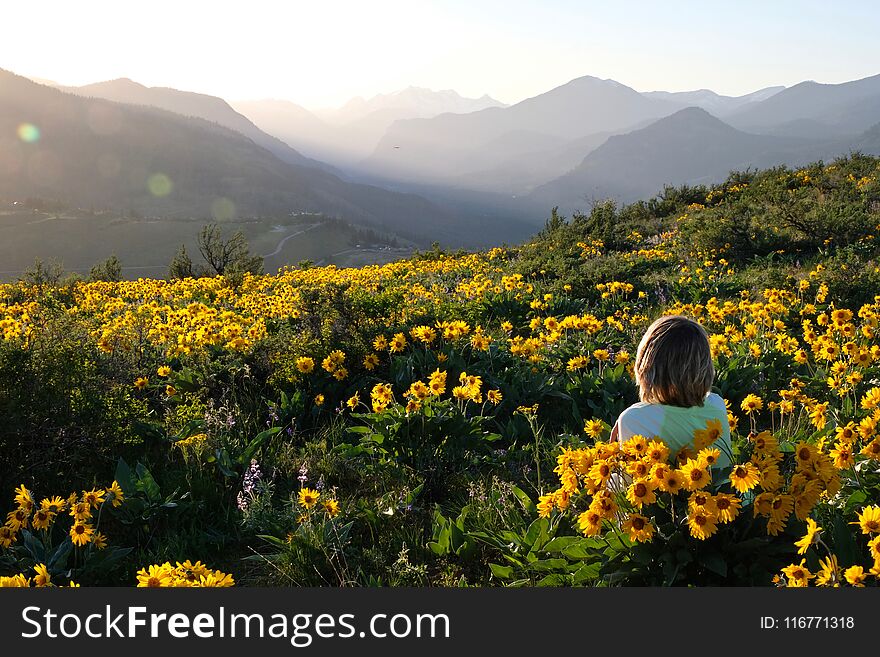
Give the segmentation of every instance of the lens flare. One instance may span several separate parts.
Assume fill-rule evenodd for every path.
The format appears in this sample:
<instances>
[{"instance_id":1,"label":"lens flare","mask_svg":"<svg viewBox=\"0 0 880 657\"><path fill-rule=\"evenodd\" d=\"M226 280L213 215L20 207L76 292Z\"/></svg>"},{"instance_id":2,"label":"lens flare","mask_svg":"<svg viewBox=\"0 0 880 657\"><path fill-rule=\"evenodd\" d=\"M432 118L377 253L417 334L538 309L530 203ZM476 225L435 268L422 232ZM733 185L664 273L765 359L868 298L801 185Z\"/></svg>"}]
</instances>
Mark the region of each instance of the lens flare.
<instances>
[{"instance_id":1,"label":"lens flare","mask_svg":"<svg viewBox=\"0 0 880 657\"><path fill-rule=\"evenodd\" d=\"M26 143L36 143L40 138L40 130L36 125L29 123L23 123L18 126L17 133L20 140Z\"/></svg>"},{"instance_id":2,"label":"lens flare","mask_svg":"<svg viewBox=\"0 0 880 657\"><path fill-rule=\"evenodd\" d=\"M169 177L162 173L153 173L148 179L147 186L151 194L157 197L166 197L173 191L173 183Z\"/></svg>"},{"instance_id":3,"label":"lens flare","mask_svg":"<svg viewBox=\"0 0 880 657\"><path fill-rule=\"evenodd\" d=\"M221 197L216 199L212 202L211 213L215 221L227 221L232 219L235 217L236 209L234 204L229 198Z\"/></svg>"}]
</instances>

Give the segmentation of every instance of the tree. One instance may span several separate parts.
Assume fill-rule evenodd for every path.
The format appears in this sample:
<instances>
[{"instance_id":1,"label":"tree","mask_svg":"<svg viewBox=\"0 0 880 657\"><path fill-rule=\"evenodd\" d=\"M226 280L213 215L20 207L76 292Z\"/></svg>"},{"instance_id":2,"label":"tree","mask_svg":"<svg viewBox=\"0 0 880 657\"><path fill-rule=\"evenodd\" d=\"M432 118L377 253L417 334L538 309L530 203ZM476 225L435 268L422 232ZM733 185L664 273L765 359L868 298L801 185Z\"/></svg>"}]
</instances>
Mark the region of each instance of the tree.
<instances>
[{"instance_id":1,"label":"tree","mask_svg":"<svg viewBox=\"0 0 880 657\"><path fill-rule=\"evenodd\" d=\"M64 273L62 264L58 260L53 260L45 264L41 258L35 258L34 265L24 271L23 275L20 280L28 284L39 288L48 287L54 287L58 285Z\"/></svg>"},{"instance_id":2,"label":"tree","mask_svg":"<svg viewBox=\"0 0 880 657\"><path fill-rule=\"evenodd\" d=\"M195 277L196 275L194 270L193 263L186 250L186 246L182 244L176 253L169 266L168 277L172 279L181 279Z\"/></svg>"},{"instance_id":3,"label":"tree","mask_svg":"<svg viewBox=\"0 0 880 657\"><path fill-rule=\"evenodd\" d=\"M251 256L246 238L241 231L237 231L228 239L224 239L219 224L208 224L200 231L198 243L200 253L213 274L218 275L250 273L258 275L263 273L263 258L259 256Z\"/></svg>"},{"instance_id":4,"label":"tree","mask_svg":"<svg viewBox=\"0 0 880 657\"><path fill-rule=\"evenodd\" d=\"M121 263L116 255L111 255L108 259L92 267L89 274L89 281L100 281L117 282L122 279L122 268Z\"/></svg>"}]
</instances>

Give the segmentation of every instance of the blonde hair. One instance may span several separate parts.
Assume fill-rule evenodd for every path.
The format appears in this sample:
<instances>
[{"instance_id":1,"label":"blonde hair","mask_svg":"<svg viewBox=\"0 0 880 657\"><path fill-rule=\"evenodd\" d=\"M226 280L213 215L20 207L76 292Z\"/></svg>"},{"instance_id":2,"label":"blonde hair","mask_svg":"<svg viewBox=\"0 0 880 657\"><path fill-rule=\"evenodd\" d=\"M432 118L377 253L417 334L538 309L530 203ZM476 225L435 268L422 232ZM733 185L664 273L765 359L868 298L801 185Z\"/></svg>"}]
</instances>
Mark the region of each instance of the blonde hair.
<instances>
[{"instance_id":1,"label":"blonde hair","mask_svg":"<svg viewBox=\"0 0 880 657\"><path fill-rule=\"evenodd\" d=\"M638 347L634 367L641 401L682 407L701 406L712 385L715 374L707 333L699 323L683 315L662 316L652 323L642 338Z\"/></svg>"}]
</instances>

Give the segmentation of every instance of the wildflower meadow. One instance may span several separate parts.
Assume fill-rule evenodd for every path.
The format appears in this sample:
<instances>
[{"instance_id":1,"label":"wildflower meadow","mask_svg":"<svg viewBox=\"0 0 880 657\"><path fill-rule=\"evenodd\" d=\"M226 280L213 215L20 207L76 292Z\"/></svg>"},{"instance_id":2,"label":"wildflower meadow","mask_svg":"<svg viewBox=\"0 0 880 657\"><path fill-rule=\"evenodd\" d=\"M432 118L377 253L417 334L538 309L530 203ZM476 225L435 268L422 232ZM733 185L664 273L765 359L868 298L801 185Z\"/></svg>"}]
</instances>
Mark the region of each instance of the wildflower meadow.
<instances>
[{"instance_id":1,"label":"wildflower meadow","mask_svg":"<svg viewBox=\"0 0 880 657\"><path fill-rule=\"evenodd\" d=\"M553 211L543 230L527 243L471 253L432 249L389 264L352 268L292 266L273 274L111 282L19 282L0 285L0 521L0 586L721 586L874 586L880 578L880 161L856 154L827 164L736 173L718 186L668 188L651 200L622 206L606 201L570 218ZM663 314L682 314L700 321L708 331L717 373L713 388L727 403L733 453L717 448L722 425L709 423L686 448L673 454L660 436L638 436L621 445L609 437L618 413L639 399L632 372L636 345L648 324Z\"/></svg>"}]
</instances>

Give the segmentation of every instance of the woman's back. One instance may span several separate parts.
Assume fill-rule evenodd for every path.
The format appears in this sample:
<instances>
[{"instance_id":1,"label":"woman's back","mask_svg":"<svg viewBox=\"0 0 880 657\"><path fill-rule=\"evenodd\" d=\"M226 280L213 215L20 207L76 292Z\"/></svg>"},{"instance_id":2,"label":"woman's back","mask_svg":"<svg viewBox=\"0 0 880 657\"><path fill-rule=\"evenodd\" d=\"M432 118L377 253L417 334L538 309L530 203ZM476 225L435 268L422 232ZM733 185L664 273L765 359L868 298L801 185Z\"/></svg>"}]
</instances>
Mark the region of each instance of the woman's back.
<instances>
[{"instance_id":1,"label":"woman's back","mask_svg":"<svg viewBox=\"0 0 880 657\"><path fill-rule=\"evenodd\" d=\"M621 413L618 422L618 438L622 443L635 435L641 435L648 439L658 438L668 445L673 457L685 448L694 456L699 449L710 444L720 450L721 454L714 467L721 469L732 466L730 432L725 403L719 395L709 392L702 406L681 407L656 403L640 402L631 406Z\"/></svg>"}]
</instances>

